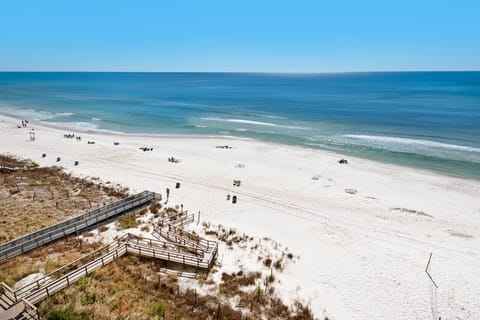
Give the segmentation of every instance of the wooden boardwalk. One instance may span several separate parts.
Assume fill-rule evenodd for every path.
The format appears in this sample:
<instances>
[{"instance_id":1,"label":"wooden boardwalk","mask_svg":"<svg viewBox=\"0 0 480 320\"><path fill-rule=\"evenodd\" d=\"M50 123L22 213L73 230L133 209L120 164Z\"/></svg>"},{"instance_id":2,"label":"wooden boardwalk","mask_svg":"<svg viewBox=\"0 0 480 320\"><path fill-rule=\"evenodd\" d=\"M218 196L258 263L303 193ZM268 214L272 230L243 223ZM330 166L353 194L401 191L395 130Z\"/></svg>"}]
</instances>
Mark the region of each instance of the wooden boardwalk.
<instances>
[{"instance_id":1,"label":"wooden boardwalk","mask_svg":"<svg viewBox=\"0 0 480 320\"><path fill-rule=\"evenodd\" d=\"M165 261L182 265L184 267L191 267L201 270L210 270L218 255L218 243L206 240L166 222L162 221L156 229L166 236L164 241L144 238L127 234L113 242L64 266L21 288L14 290L1 282L2 293L0 297L0 320L13 319L38 319L38 314L34 305L76 282L82 277L127 254L131 254ZM183 215L170 220L178 225L184 225L193 221L193 215Z\"/></svg>"},{"instance_id":2,"label":"wooden boardwalk","mask_svg":"<svg viewBox=\"0 0 480 320\"><path fill-rule=\"evenodd\" d=\"M89 228L97 226L101 223L126 213L134 209L147 204L153 200L161 200L161 195L157 193L146 191L140 193L115 202L73 218L20 237L8 242L0 244L0 262L12 257L26 252L48 243L52 242L72 234L77 234Z\"/></svg>"},{"instance_id":3,"label":"wooden boardwalk","mask_svg":"<svg viewBox=\"0 0 480 320\"><path fill-rule=\"evenodd\" d=\"M203 256L211 257L212 256L216 257L218 253L218 242L207 240L202 238L196 234L186 231L182 227L194 221L194 217L193 214L189 215L186 212L169 219L161 220L154 228L152 235L159 239L164 239L172 243L190 248L199 254ZM215 261L210 260L211 265L207 266L209 270Z\"/></svg>"}]
</instances>

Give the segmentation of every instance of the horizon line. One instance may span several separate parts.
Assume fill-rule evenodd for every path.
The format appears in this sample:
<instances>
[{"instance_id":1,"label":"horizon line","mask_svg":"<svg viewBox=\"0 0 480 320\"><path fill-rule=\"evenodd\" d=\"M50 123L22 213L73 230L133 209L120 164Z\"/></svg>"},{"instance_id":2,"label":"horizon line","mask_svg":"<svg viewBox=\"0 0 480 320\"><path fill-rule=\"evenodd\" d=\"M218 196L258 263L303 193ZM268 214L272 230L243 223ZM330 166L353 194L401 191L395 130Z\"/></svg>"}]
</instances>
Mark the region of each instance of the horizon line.
<instances>
[{"instance_id":1,"label":"horizon line","mask_svg":"<svg viewBox=\"0 0 480 320\"><path fill-rule=\"evenodd\" d=\"M303 74L307 75L324 74L347 74L358 73L356 74L365 73L434 73L449 72L453 73L460 72L480 72L480 68L479 70L378 70L370 71L366 70L360 71L321 71L317 72L287 71L288 72L280 71L128 71L114 70L110 71L100 70L94 71L96 70L0 70L0 73L178 73L195 73L226 74L230 73L243 74Z\"/></svg>"}]
</instances>

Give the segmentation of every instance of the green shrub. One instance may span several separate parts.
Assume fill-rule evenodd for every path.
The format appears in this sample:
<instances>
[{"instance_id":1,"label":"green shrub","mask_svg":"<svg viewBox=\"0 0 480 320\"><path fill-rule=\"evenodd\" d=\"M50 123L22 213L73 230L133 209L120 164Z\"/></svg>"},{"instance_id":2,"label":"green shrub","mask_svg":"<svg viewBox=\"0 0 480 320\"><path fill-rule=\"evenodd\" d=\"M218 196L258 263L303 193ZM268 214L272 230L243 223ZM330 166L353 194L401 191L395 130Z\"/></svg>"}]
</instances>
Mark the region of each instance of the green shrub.
<instances>
[{"instance_id":1,"label":"green shrub","mask_svg":"<svg viewBox=\"0 0 480 320\"><path fill-rule=\"evenodd\" d=\"M91 305L95 303L96 301L96 296L93 292L93 294L89 293L88 292L83 300L83 304L86 305Z\"/></svg>"},{"instance_id":2,"label":"green shrub","mask_svg":"<svg viewBox=\"0 0 480 320\"><path fill-rule=\"evenodd\" d=\"M149 310L148 313L149 316L163 316L163 318L166 314L166 306L164 303L158 302L152 305Z\"/></svg>"},{"instance_id":3,"label":"green shrub","mask_svg":"<svg viewBox=\"0 0 480 320\"><path fill-rule=\"evenodd\" d=\"M83 310L78 311L74 311L72 307L68 307L67 309L63 310L53 310L48 313L45 319L48 320L82 320L91 318L91 314L87 311Z\"/></svg>"},{"instance_id":4,"label":"green shrub","mask_svg":"<svg viewBox=\"0 0 480 320\"><path fill-rule=\"evenodd\" d=\"M132 213L127 214L119 218L117 222L117 225L119 229L124 229L133 228L137 227L138 224L137 219L135 213L132 212Z\"/></svg>"},{"instance_id":5,"label":"green shrub","mask_svg":"<svg viewBox=\"0 0 480 320\"><path fill-rule=\"evenodd\" d=\"M91 281L90 277L86 276L81 276L77 282L77 285L81 288L83 289L89 286L91 282Z\"/></svg>"}]
</instances>

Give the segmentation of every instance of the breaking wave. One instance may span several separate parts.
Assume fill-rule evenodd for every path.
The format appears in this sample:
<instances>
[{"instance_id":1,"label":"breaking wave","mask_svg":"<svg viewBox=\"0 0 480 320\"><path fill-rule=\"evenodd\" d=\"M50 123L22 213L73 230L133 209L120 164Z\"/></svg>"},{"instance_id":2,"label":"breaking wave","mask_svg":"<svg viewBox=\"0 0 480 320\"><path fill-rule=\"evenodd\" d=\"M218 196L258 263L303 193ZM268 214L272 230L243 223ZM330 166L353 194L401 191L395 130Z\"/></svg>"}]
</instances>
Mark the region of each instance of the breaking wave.
<instances>
[{"instance_id":1,"label":"breaking wave","mask_svg":"<svg viewBox=\"0 0 480 320\"><path fill-rule=\"evenodd\" d=\"M238 123L252 125L263 126L279 128L295 129L300 130L308 130L311 128L304 127L287 125L275 124L276 123L258 121L241 119L230 118L226 119L225 118L209 117L203 117L199 120L206 121L225 122L234 123Z\"/></svg>"}]
</instances>

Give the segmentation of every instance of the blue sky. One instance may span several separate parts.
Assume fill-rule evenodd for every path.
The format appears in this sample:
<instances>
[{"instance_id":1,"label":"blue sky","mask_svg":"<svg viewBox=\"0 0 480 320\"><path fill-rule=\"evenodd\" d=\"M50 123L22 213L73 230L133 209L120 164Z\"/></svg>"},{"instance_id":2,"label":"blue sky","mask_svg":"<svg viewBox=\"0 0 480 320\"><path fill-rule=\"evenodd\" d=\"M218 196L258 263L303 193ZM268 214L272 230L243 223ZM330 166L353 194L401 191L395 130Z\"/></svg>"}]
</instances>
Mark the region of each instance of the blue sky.
<instances>
[{"instance_id":1,"label":"blue sky","mask_svg":"<svg viewBox=\"0 0 480 320\"><path fill-rule=\"evenodd\" d=\"M83 0L79 1L23 0L2 0L0 4L0 70L101 71L231 71L254 72L330 72L398 70L480 70L480 1L405 0L401 1L345 1L265 1L233 0L211 1L165 1Z\"/></svg>"}]
</instances>

